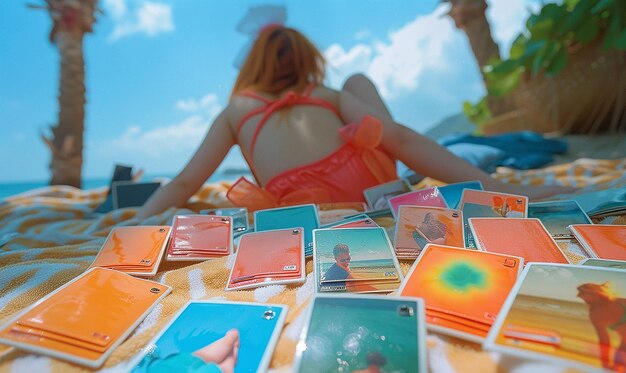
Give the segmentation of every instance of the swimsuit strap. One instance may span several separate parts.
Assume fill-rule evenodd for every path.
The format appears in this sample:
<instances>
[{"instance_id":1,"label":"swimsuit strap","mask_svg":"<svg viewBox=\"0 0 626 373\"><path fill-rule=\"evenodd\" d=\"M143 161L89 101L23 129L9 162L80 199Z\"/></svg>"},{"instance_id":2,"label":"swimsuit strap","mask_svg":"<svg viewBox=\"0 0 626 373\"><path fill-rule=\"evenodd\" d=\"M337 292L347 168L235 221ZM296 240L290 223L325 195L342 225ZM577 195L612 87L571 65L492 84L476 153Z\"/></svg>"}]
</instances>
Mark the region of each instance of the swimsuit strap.
<instances>
[{"instance_id":1,"label":"swimsuit strap","mask_svg":"<svg viewBox=\"0 0 626 373\"><path fill-rule=\"evenodd\" d=\"M313 84L309 84L306 88L302 95L302 96L306 97L310 97L310 96L312 92L315 87L315 85Z\"/></svg>"},{"instance_id":2,"label":"swimsuit strap","mask_svg":"<svg viewBox=\"0 0 626 373\"><path fill-rule=\"evenodd\" d=\"M239 95L258 100L264 103L265 105L254 109L247 113L240 121L237 126L236 133L236 137L239 138L239 134L242 128L247 121L252 117L259 114L263 113L270 104L271 106L272 100L269 99L250 91L244 91Z\"/></svg>"},{"instance_id":3,"label":"swimsuit strap","mask_svg":"<svg viewBox=\"0 0 626 373\"><path fill-rule=\"evenodd\" d=\"M263 113L274 101L251 91L244 91L239 95L243 96L261 101L266 104L265 105L252 110L245 115L240 121L237 126L236 133L238 139L240 131L245 123L252 117L259 114ZM301 96L310 98L311 93L316 86L313 84L309 84ZM333 107L332 104L328 103L330 105L329 109L335 111L334 105ZM320 105L326 106L327 101L321 100L325 102Z\"/></svg>"},{"instance_id":4,"label":"swimsuit strap","mask_svg":"<svg viewBox=\"0 0 626 373\"><path fill-rule=\"evenodd\" d=\"M333 112L339 117L339 112L333 104L326 100L313 97L309 97L314 87L313 85L309 85L303 93L299 95L292 91L287 92L283 97L276 100L270 100L252 92L243 92L242 95L262 101L265 105L252 110L244 116L238 124L236 134L238 139L241 130L245 124L251 117L259 114L263 114L254 131L249 152L250 156L250 161L252 161L257 138L261 130L271 115L275 112L289 106L302 105L311 105L323 107Z\"/></svg>"}]
</instances>

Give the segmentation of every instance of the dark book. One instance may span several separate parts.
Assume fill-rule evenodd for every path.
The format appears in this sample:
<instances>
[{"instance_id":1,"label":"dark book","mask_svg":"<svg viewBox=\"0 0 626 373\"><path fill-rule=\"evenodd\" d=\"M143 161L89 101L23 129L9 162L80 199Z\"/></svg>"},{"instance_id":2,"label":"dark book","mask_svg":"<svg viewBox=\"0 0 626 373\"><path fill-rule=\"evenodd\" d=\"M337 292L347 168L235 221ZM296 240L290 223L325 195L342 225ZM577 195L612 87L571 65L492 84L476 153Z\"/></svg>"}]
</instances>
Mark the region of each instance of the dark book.
<instances>
[{"instance_id":1,"label":"dark book","mask_svg":"<svg viewBox=\"0 0 626 373\"><path fill-rule=\"evenodd\" d=\"M102 204L101 204L93 211L99 213L105 213L109 212L113 210L112 189L114 183L121 181L132 181L132 167L128 166L120 165L115 165L113 175L111 181L109 185L109 189L106 197Z\"/></svg>"},{"instance_id":2,"label":"dark book","mask_svg":"<svg viewBox=\"0 0 626 373\"><path fill-rule=\"evenodd\" d=\"M159 182L153 182L137 183L125 181L114 182L112 187L113 203L113 208L116 209L128 207L138 207L143 205L149 198L161 185Z\"/></svg>"}]
</instances>

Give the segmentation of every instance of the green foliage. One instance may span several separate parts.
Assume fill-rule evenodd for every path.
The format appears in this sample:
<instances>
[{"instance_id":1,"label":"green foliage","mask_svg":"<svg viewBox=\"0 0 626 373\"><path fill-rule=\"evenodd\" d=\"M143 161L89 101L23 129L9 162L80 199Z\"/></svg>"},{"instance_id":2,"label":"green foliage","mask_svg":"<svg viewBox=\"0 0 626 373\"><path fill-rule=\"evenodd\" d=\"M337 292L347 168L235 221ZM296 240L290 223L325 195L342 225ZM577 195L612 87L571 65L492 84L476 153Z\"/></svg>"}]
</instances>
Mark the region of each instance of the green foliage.
<instances>
[{"instance_id":1,"label":"green foliage","mask_svg":"<svg viewBox=\"0 0 626 373\"><path fill-rule=\"evenodd\" d=\"M549 3L543 6L538 13L530 15L526 22L526 30L519 35L512 44L508 60L494 60L484 68L487 91L489 96L505 96L517 87L523 75L528 72L532 78L542 73L548 76L558 75L568 64L568 49L575 45L587 45L601 38L602 48L606 50L613 49L626 50L626 0L565 0L560 4ZM468 102L464 102L463 109L467 117L477 124L484 123L490 116L485 97L484 98L474 105Z\"/></svg>"},{"instance_id":2,"label":"green foliage","mask_svg":"<svg viewBox=\"0 0 626 373\"><path fill-rule=\"evenodd\" d=\"M512 45L509 59L495 62L485 67L485 71L488 93L493 96L502 96L511 92L518 84L522 75L527 71L534 77L541 73L551 76L556 75L566 67L568 60L568 48L576 44L586 45L603 36L602 45L604 49L626 49L626 2L622 0L567 0L560 4L545 4L537 14L532 14L526 22L527 30L518 36Z\"/></svg>"},{"instance_id":3,"label":"green foliage","mask_svg":"<svg viewBox=\"0 0 626 373\"><path fill-rule=\"evenodd\" d=\"M474 123L479 127L485 123L491 118L491 114L487 104L487 99L488 98L484 97L474 105L468 101L463 102L463 111L465 115L470 121Z\"/></svg>"}]
</instances>

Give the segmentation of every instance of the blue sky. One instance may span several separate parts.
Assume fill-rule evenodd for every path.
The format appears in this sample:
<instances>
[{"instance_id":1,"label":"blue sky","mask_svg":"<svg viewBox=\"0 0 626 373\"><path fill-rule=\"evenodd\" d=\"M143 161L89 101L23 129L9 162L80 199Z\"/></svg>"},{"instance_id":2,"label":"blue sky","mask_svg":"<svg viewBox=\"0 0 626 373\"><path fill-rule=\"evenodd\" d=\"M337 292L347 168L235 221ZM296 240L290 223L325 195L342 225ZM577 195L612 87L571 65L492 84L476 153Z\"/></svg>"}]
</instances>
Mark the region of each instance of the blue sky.
<instances>
[{"instance_id":1,"label":"blue sky","mask_svg":"<svg viewBox=\"0 0 626 373\"><path fill-rule=\"evenodd\" d=\"M234 28L250 5L281 4L287 7L287 25L298 28L313 41L326 56L329 64L328 84L336 89L352 73L365 72L379 87L397 121L422 132L448 116L458 113L464 100L477 100L484 92L477 67L465 36L445 14L447 5L434 0L407 1L393 0L243 1L201 0L99 0L104 14L99 16L93 32L84 39L87 94L83 175L88 178L109 176L115 163L131 164L144 169L148 175L173 175L183 167L202 139L215 115L224 107L237 74L232 62L247 39ZM56 121L59 59L58 51L48 40L51 22L46 11L27 9L26 4L38 1L0 1L0 147L0 182L45 180L49 177L48 164L50 156L38 134ZM506 48L521 29L530 7L537 4L528 0L491 0L488 13L496 40ZM221 167L241 166L243 161L235 149Z\"/></svg>"}]
</instances>

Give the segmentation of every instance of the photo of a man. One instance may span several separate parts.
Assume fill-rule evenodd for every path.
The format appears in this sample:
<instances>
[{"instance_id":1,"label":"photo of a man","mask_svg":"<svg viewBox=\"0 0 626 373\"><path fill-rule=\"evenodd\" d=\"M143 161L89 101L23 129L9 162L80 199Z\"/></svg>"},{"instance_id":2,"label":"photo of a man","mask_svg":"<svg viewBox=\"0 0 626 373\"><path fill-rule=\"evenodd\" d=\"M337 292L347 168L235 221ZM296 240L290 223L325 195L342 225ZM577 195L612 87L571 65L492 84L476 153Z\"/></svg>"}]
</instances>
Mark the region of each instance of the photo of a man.
<instances>
[{"instance_id":1,"label":"photo of a man","mask_svg":"<svg viewBox=\"0 0 626 373\"><path fill-rule=\"evenodd\" d=\"M335 259L335 263L327 270L323 278L324 280L329 281L338 281L345 280L351 277L350 269L349 267L351 259L349 246L340 242L339 244L335 245L333 249L333 254ZM337 283L338 286L345 286L345 281Z\"/></svg>"},{"instance_id":2,"label":"photo of a man","mask_svg":"<svg viewBox=\"0 0 626 373\"><path fill-rule=\"evenodd\" d=\"M314 231L314 259L317 268L316 273L318 292L365 292L394 290L400 282L399 270L393 256L393 251L384 228L369 228L318 229Z\"/></svg>"}]
</instances>

